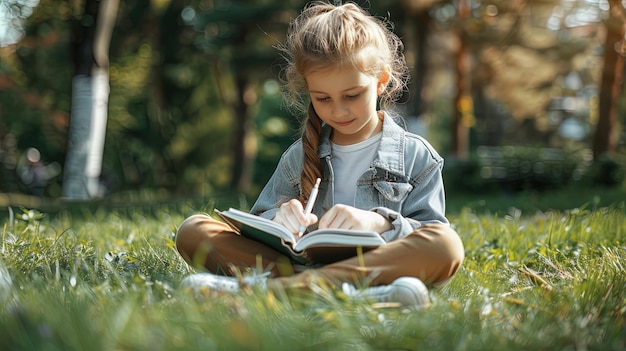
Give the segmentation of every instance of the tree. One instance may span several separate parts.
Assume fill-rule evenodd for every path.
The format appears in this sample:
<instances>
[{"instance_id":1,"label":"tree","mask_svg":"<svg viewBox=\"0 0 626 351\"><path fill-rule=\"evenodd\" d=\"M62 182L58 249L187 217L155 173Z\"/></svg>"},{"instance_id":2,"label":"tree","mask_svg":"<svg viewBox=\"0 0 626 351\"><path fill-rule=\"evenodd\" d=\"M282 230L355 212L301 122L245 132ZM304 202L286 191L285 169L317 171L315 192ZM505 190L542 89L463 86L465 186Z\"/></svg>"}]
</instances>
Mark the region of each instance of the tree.
<instances>
[{"instance_id":1,"label":"tree","mask_svg":"<svg viewBox=\"0 0 626 351\"><path fill-rule=\"evenodd\" d=\"M215 2L213 7L200 14L193 24L197 28L204 33L212 33L203 38L202 44L207 50L207 54L215 63L217 78L223 87L231 86L235 94L230 94L224 89L220 89L220 93L226 105L230 106L233 113L235 130L232 142L232 167L230 188L245 192L250 187L253 173L252 165L256 156L257 146L255 127L252 113L258 101L258 90L264 80L272 77L273 73L270 69L279 56L273 47L285 33L287 22L278 19L295 8L290 2L277 3L265 1L238 0L240 1Z\"/></svg>"},{"instance_id":2,"label":"tree","mask_svg":"<svg viewBox=\"0 0 626 351\"><path fill-rule=\"evenodd\" d=\"M609 0L609 17L605 22L606 32L606 36L604 44L604 59L599 97L598 123L597 124L592 147L595 161L604 154L611 154L616 150L617 138L617 127L618 105L621 88L623 83L624 65L624 55L626 55L626 40L625 36L626 18L626 10L620 0Z\"/></svg>"},{"instance_id":3,"label":"tree","mask_svg":"<svg viewBox=\"0 0 626 351\"><path fill-rule=\"evenodd\" d=\"M447 20L455 28L460 28L467 46L472 54L472 66L471 70L472 90L471 94L475 111L477 131L493 136L494 132L485 132L486 127L495 120L506 120L506 124L515 127L507 129L502 128L505 124L494 125L499 132L497 137L490 137L489 143L497 145L503 142L514 143L542 143L546 145L561 145L565 142L559 139L558 132L561 125L571 114L564 113L558 118L547 110L555 100L564 97L574 97L582 101L599 83L596 79L600 63L595 49L601 37L601 20L606 12L599 1L524 0L515 2L507 1L472 2L471 15L464 20L457 7L455 16ZM571 73L580 74L585 91L573 91L563 83ZM502 112L497 113L486 111L489 101ZM435 18L448 18L440 15L436 10ZM579 113L583 114L585 101L578 106L583 106ZM588 115L584 123L590 123Z\"/></svg>"},{"instance_id":4,"label":"tree","mask_svg":"<svg viewBox=\"0 0 626 351\"><path fill-rule=\"evenodd\" d=\"M63 196L69 199L85 199L100 196L100 175L102 167L102 158L106 128L109 90L109 79L108 70L109 62L108 55L109 45L115 21L119 0L85 0L83 16L75 23L74 36L72 42L72 55L74 66L74 77L72 83L72 109L64 171Z\"/></svg>"},{"instance_id":5,"label":"tree","mask_svg":"<svg viewBox=\"0 0 626 351\"><path fill-rule=\"evenodd\" d=\"M456 73L456 94L453 102L453 109L454 113L452 131L452 152L459 159L464 160L469 158L469 129L473 122L473 111L471 95L470 60L470 54L468 46L468 39L465 37L461 28L457 28L458 43L458 47L454 57ZM457 6L459 21L465 21L471 17L471 10L469 0L458 0Z\"/></svg>"}]
</instances>

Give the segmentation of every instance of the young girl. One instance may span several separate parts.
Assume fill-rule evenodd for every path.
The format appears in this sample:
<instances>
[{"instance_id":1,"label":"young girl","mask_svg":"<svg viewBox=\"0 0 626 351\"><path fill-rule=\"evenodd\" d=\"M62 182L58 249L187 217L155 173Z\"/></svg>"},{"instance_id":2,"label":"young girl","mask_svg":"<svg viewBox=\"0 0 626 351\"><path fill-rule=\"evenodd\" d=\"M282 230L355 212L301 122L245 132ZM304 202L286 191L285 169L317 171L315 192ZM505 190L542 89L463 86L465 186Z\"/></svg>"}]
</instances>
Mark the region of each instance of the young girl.
<instances>
[{"instance_id":1,"label":"young girl","mask_svg":"<svg viewBox=\"0 0 626 351\"><path fill-rule=\"evenodd\" d=\"M232 277L239 271L261 264L270 274L243 279L243 283L258 284L268 287L309 287L319 281L345 287L344 291L382 301L418 306L428 304L428 294L425 286L445 282L455 274L465 257L462 242L445 217L445 198L441 172L444 161L425 139L407 132L396 124L388 110L376 110L379 103L384 109L401 94L405 86L408 71L402 53L402 43L386 24L353 4L335 5L318 2L308 5L291 25L285 45L281 48L288 63L285 73L287 95L295 106L303 107L306 116L302 136L282 156L274 173L251 209L251 213L270 219L298 234L300 227L316 225L320 228L346 228L377 231L389 244L355 257L323 266L302 270L285 257L267 246L239 235L235 229L206 215L194 215L185 220L178 229L176 240L177 249L187 262L202 266L211 273L199 273L184 279L183 284L198 289L238 291L242 281ZM305 215L303 208L318 176L322 180L312 214ZM365 285L371 286L363 290L355 289Z\"/></svg>"}]
</instances>

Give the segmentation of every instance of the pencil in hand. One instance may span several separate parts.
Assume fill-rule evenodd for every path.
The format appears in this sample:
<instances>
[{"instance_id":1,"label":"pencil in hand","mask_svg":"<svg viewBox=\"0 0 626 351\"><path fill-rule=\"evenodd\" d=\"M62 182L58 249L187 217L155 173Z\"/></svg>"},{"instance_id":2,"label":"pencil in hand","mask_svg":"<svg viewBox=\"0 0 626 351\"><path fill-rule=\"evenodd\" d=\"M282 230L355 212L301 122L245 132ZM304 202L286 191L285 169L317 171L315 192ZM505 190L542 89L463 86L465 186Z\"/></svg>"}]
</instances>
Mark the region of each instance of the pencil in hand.
<instances>
[{"instance_id":1,"label":"pencil in hand","mask_svg":"<svg viewBox=\"0 0 626 351\"><path fill-rule=\"evenodd\" d=\"M308 216L311 212L317 196L321 179L317 178L316 182L313 188L312 189L305 208L304 212L305 216ZM303 224L299 228L298 237L302 236L306 228Z\"/></svg>"}]
</instances>

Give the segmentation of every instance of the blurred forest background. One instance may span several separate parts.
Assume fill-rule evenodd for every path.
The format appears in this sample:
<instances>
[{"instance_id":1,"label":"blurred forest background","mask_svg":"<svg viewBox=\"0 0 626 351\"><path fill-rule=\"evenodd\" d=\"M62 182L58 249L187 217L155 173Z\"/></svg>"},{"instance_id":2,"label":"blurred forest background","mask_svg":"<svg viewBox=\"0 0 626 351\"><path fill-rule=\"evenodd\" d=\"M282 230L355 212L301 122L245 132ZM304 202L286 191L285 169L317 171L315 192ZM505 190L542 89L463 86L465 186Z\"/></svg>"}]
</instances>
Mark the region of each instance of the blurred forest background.
<instances>
[{"instance_id":1,"label":"blurred forest background","mask_svg":"<svg viewBox=\"0 0 626 351\"><path fill-rule=\"evenodd\" d=\"M274 46L283 41L287 26L307 2L302 0L0 0L0 129L1 155L0 192L64 198L72 151L91 159L77 164L95 163L90 173L77 176L97 179L98 186L86 196L96 198L140 190L157 191L173 196L197 196L225 192L255 196L272 173L282 151L298 137L300 117L292 115L281 105L281 58ZM574 181L590 185L620 185L624 178L626 105L622 79L624 71L626 9L622 0L391 0L387 1L356 1L375 15L389 19L405 44L405 53L411 72L410 90L397 106L409 129L428 138L446 159L445 179L448 192L505 191L558 188ZM107 87L99 100L77 94L80 79L97 77ZM95 108L87 108L86 128L74 127L85 108L79 101L105 105L94 118ZM26 167L39 161L47 182L37 185ZM102 151L85 151L100 139L104 141Z\"/></svg>"}]
</instances>

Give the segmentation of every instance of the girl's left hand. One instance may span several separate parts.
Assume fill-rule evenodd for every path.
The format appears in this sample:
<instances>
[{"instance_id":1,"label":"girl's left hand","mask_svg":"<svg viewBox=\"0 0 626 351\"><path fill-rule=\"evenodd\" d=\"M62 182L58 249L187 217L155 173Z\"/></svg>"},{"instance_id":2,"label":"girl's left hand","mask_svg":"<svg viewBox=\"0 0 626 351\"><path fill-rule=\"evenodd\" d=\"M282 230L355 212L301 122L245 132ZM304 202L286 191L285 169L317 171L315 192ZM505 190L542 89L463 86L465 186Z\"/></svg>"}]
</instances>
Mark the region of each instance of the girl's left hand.
<instances>
[{"instance_id":1,"label":"girl's left hand","mask_svg":"<svg viewBox=\"0 0 626 351\"><path fill-rule=\"evenodd\" d=\"M358 209L354 207L346 205L339 204L333 206L330 210L323 215L319 221L318 225L319 229L335 228L344 229L363 230L374 231L380 233L390 230L392 227L391 223L383 216L375 212Z\"/></svg>"}]
</instances>

